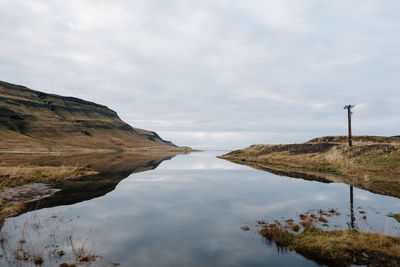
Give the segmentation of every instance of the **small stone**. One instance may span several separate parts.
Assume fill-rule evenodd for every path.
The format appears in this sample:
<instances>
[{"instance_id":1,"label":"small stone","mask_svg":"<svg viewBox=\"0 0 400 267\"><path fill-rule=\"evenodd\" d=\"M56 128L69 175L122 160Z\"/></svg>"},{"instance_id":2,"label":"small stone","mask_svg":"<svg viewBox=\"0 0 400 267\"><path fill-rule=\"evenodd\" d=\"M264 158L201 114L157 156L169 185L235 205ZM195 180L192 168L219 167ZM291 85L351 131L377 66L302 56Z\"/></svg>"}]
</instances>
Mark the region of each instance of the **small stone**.
<instances>
[{"instance_id":1,"label":"small stone","mask_svg":"<svg viewBox=\"0 0 400 267\"><path fill-rule=\"evenodd\" d=\"M243 226L240 228L244 231L248 231L251 229L247 226Z\"/></svg>"}]
</instances>

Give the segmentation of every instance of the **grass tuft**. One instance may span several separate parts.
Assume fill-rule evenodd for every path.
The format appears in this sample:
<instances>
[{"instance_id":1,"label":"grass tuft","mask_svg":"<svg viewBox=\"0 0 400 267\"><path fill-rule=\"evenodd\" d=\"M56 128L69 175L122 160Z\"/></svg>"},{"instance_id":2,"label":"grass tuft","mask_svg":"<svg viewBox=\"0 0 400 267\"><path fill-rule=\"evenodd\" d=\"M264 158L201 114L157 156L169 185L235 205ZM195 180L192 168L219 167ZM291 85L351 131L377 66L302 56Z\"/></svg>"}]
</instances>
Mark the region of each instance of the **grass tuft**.
<instances>
[{"instance_id":1,"label":"grass tuft","mask_svg":"<svg viewBox=\"0 0 400 267\"><path fill-rule=\"evenodd\" d=\"M316 227L309 227L298 233L291 232L286 229L275 224L266 224L260 231L261 235L271 242L275 242L277 246L285 249L294 250L307 258L311 259L321 264L364 264L368 261L373 262L387 263L395 261L398 265L400 262L400 238L378 234L365 232L359 232L355 230L348 230L324 231Z\"/></svg>"},{"instance_id":2,"label":"grass tuft","mask_svg":"<svg viewBox=\"0 0 400 267\"><path fill-rule=\"evenodd\" d=\"M74 264L62 263L58 266L61 267L77 267L77 264L73 263Z\"/></svg>"},{"instance_id":3,"label":"grass tuft","mask_svg":"<svg viewBox=\"0 0 400 267\"><path fill-rule=\"evenodd\" d=\"M34 259L34 264L38 265L42 265L44 262L44 260L42 256L36 256Z\"/></svg>"}]
</instances>

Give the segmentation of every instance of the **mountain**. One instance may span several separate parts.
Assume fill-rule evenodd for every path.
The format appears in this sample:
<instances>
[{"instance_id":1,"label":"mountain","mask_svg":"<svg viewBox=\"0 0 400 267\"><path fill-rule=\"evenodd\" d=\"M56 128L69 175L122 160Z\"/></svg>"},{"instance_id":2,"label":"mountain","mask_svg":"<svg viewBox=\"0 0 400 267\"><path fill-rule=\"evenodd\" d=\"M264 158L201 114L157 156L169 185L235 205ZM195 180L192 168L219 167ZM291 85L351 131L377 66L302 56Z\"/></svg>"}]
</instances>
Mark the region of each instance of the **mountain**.
<instances>
[{"instance_id":1,"label":"mountain","mask_svg":"<svg viewBox=\"0 0 400 267\"><path fill-rule=\"evenodd\" d=\"M173 143L163 140L157 133L132 127L120 119L116 112L102 105L72 97L67 97L41 92L22 86L0 81L0 151L22 151L87 150L109 149L114 150L157 149L178 149Z\"/></svg>"}]
</instances>

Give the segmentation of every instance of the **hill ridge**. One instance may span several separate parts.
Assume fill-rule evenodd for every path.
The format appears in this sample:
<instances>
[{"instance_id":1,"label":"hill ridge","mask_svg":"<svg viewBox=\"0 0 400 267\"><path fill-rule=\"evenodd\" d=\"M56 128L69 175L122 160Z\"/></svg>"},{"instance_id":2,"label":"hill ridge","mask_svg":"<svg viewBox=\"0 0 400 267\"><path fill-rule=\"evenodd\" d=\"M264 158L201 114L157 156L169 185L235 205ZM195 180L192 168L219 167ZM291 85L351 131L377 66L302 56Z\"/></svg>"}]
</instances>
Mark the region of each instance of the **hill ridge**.
<instances>
[{"instance_id":1,"label":"hill ridge","mask_svg":"<svg viewBox=\"0 0 400 267\"><path fill-rule=\"evenodd\" d=\"M0 80L0 134L2 138L0 142L0 150L26 150L33 149L38 150L77 149L113 149L122 150L147 147L156 147L165 148L176 147L172 142L163 140L157 133L133 127L121 120L117 113L106 106L78 98L47 93L31 89L27 87L6 82Z\"/></svg>"}]
</instances>

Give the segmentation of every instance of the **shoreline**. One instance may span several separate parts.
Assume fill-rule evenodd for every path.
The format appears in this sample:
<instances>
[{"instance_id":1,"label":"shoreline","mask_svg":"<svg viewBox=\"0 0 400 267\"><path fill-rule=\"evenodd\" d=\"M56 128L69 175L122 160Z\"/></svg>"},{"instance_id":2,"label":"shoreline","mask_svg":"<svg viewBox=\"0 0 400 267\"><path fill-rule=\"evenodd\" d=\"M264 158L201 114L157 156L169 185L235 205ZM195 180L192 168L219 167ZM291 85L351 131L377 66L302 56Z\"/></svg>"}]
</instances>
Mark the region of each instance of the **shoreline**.
<instances>
[{"instance_id":1,"label":"shoreline","mask_svg":"<svg viewBox=\"0 0 400 267\"><path fill-rule=\"evenodd\" d=\"M75 154L88 153L148 153L158 153L156 154L162 153L179 152L183 153L200 152L202 151L200 150L193 149L189 147L137 147L139 148L119 149L110 148L92 149L50 149L44 148L43 150L39 149L34 150L30 149L19 149L15 150L9 149L4 149L0 148L0 155L5 154L58 154L71 153Z\"/></svg>"},{"instance_id":2,"label":"shoreline","mask_svg":"<svg viewBox=\"0 0 400 267\"><path fill-rule=\"evenodd\" d=\"M393 142L391 138L387 140L392 142L384 143L385 139L380 142L373 142L373 136L370 140L357 142L358 139L366 139L365 135L358 137L354 137L355 143L353 147L348 147L345 142L313 142L313 140L324 140L323 138L319 138L300 144L278 145L254 145L244 149L233 151L217 157L235 163L270 172L278 175L317 181L326 182L344 183L353 186L375 193L400 198L400 139Z\"/></svg>"},{"instance_id":3,"label":"shoreline","mask_svg":"<svg viewBox=\"0 0 400 267\"><path fill-rule=\"evenodd\" d=\"M269 172L276 175L281 176L312 181L316 181L324 183L343 183L352 186L374 193L393 197L400 198L400 193L395 193L388 191L376 188L372 186L367 182L363 182L353 178L349 177L341 176L333 173L313 171L297 167L290 166L269 164L260 162L229 159L218 155L218 158L230 161L230 162L250 167L255 169Z\"/></svg>"}]
</instances>

